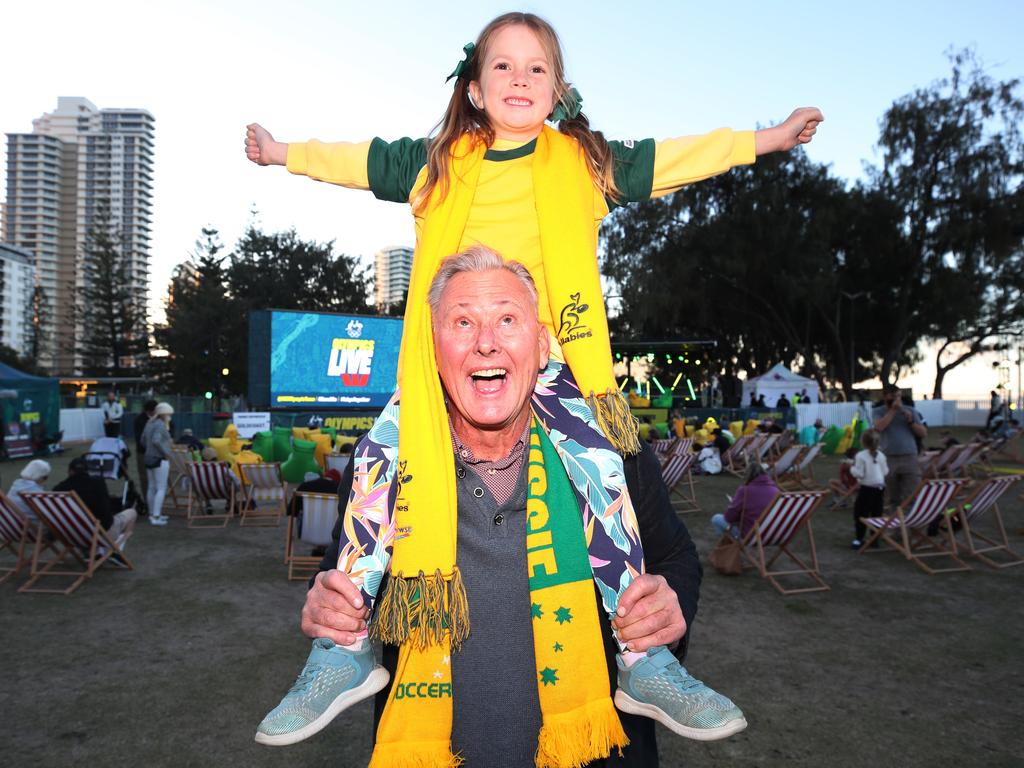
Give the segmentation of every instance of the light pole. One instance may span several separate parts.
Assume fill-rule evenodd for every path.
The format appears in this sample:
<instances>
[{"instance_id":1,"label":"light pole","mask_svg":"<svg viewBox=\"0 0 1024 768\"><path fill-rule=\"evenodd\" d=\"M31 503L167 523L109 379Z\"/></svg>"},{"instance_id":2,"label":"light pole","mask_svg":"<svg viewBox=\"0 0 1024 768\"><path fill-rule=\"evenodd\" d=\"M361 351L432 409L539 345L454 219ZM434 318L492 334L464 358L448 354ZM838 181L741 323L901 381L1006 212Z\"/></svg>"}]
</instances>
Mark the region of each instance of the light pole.
<instances>
[{"instance_id":1,"label":"light pole","mask_svg":"<svg viewBox=\"0 0 1024 768\"><path fill-rule=\"evenodd\" d=\"M841 291L842 296L850 300L850 332L849 336L850 340L849 344L850 348L850 363L849 368L851 395L852 396L855 380L855 371L854 332L854 320L855 316L854 309L854 300L867 295L865 291L852 292Z\"/></svg>"}]
</instances>

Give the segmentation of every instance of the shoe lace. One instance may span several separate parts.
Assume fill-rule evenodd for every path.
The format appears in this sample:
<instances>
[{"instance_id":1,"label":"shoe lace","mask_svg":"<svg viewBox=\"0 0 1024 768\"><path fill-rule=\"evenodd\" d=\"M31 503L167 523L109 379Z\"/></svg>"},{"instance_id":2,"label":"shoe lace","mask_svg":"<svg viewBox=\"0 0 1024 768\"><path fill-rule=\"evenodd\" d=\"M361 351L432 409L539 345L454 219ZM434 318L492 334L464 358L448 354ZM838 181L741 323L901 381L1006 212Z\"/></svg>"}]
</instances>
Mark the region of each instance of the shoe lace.
<instances>
[{"instance_id":1,"label":"shoe lace","mask_svg":"<svg viewBox=\"0 0 1024 768\"><path fill-rule=\"evenodd\" d=\"M304 668L288 693L302 693L306 692L321 670L321 665L317 664L307 664Z\"/></svg>"},{"instance_id":2,"label":"shoe lace","mask_svg":"<svg viewBox=\"0 0 1024 768\"><path fill-rule=\"evenodd\" d=\"M678 664L674 664L664 669L663 672L673 678L683 690L691 690L703 687L703 683L689 674L683 666Z\"/></svg>"}]
</instances>

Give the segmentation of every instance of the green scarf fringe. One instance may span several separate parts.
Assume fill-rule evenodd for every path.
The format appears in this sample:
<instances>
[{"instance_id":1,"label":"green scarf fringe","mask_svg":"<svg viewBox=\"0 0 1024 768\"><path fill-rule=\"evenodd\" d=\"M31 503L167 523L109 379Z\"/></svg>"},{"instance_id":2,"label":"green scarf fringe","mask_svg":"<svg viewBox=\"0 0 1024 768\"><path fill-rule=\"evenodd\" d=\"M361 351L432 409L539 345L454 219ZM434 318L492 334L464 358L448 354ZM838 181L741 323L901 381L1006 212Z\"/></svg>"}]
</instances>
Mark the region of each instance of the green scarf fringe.
<instances>
[{"instance_id":1,"label":"green scarf fringe","mask_svg":"<svg viewBox=\"0 0 1024 768\"><path fill-rule=\"evenodd\" d=\"M620 391L609 389L602 396L591 392L587 401L598 424L604 434L615 449L624 456L640 454L639 428L638 421L631 413L627 400Z\"/></svg>"},{"instance_id":2,"label":"green scarf fringe","mask_svg":"<svg viewBox=\"0 0 1024 768\"><path fill-rule=\"evenodd\" d=\"M388 578L387 586L379 600L375 618L369 628L370 637L392 645L401 645L409 641L419 650L442 643L446 633L450 632L451 649L457 651L469 633L468 602L460 572L456 566L450 579L446 579L438 568L433 575L427 575L421 570L417 576L405 577L401 572Z\"/></svg>"}]
</instances>

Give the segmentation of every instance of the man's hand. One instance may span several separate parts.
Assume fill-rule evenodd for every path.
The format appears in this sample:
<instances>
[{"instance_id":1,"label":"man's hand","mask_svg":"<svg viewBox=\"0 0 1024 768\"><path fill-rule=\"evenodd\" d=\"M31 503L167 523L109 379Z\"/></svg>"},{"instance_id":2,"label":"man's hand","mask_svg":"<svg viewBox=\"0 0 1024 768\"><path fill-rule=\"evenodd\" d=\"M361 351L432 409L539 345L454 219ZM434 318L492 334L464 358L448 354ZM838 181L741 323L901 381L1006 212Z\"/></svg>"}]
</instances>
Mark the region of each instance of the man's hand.
<instances>
[{"instance_id":1,"label":"man's hand","mask_svg":"<svg viewBox=\"0 0 1024 768\"><path fill-rule=\"evenodd\" d=\"M820 109L809 107L796 109L785 121L771 128L755 131L755 154L759 156L765 154L776 151L788 151L801 144L809 143L815 134L818 125L825 120Z\"/></svg>"},{"instance_id":2,"label":"man's hand","mask_svg":"<svg viewBox=\"0 0 1024 768\"><path fill-rule=\"evenodd\" d=\"M631 651L643 652L652 647L663 645L672 646L678 642L687 631L687 625L682 613L676 593L669 586L664 577L644 573L629 585L620 598L613 625L621 639Z\"/></svg>"},{"instance_id":3,"label":"man's hand","mask_svg":"<svg viewBox=\"0 0 1024 768\"><path fill-rule=\"evenodd\" d=\"M245 152L248 159L253 162L263 166L270 165L286 165L287 159L287 144L276 142L268 131L258 124L254 123L247 126L245 142Z\"/></svg>"},{"instance_id":4,"label":"man's hand","mask_svg":"<svg viewBox=\"0 0 1024 768\"><path fill-rule=\"evenodd\" d=\"M369 611L364 605L359 589L354 585L346 574L338 570L331 570L317 574L314 585L308 592L306 601L301 614L301 629L310 638L324 637L333 640L336 644L349 645L356 641L355 633L365 629Z\"/></svg>"}]
</instances>

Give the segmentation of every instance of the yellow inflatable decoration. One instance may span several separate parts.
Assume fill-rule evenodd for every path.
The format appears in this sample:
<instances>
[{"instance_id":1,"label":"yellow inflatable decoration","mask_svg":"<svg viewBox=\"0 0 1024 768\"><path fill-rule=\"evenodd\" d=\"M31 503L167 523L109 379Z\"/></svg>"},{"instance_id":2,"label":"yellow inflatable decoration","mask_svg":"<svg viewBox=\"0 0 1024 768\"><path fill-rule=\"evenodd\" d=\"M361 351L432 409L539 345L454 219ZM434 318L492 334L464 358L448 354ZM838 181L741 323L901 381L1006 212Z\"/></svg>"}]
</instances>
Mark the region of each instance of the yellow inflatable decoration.
<instances>
[{"instance_id":1,"label":"yellow inflatable decoration","mask_svg":"<svg viewBox=\"0 0 1024 768\"><path fill-rule=\"evenodd\" d=\"M743 434L743 429L744 423L742 420L731 422L728 426L728 430L734 437L738 437Z\"/></svg>"},{"instance_id":2,"label":"yellow inflatable decoration","mask_svg":"<svg viewBox=\"0 0 1024 768\"><path fill-rule=\"evenodd\" d=\"M696 429L694 425L686 424L685 427L685 433L687 438L691 438L694 437Z\"/></svg>"},{"instance_id":3,"label":"yellow inflatable decoration","mask_svg":"<svg viewBox=\"0 0 1024 768\"><path fill-rule=\"evenodd\" d=\"M837 445L835 453L840 456L844 455L849 448L853 445L855 428L857 420L855 416L853 421L848 425L844 429L842 437Z\"/></svg>"},{"instance_id":4,"label":"yellow inflatable decoration","mask_svg":"<svg viewBox=\"0 0 1024 768\"><path fill-rule=\"evenodd\" d=\"M760 423L760 421L756 419L750 419L746 422L746 426L743 432L743 435L749 436L755 433Z\"/></svg>"},{"instance_id":5,"label":"yellow inflatable decoration","mask_svg":"<svg viewBox=\"0 0 1024 768\"><path fill-rule=\"evenodd\" d=\"M209 445L217 452L217 461L224 461L234 463L236 456L230 449L230 439L223 437L221 438L210 438L208 441Z\"/></svg>"},{"instance_id":6,"label":"yellow inflatable decoration","mask_svg":"<svg viewBox=\"0 0 1024 768\"><path fill-rule=\"evenodd\" d=\"M332 448L331 443L331 436L326 433L322 433L318 431L311 431L308 438L312 442L316 443L315 454L315 461L319 464L322 469L326 469L326 461L325 456L331 453Z\"/></svg>"},{"instance_id":7,"label":"yellow inflatable decoration","mask_svg":"<svg viewBox=\"0 0 1024 768\"><path fill-rule=\"evenodd\" d=\"M358 439L354 436L338 434L335 443L335 452L340 453L343 446L347 445L352 446L353 450Z\"/></svg>"},{"instance_id":8,"label":"yellow inflatable decoration","mask_svg":"<svg viewBox=\"0 0 1024 768\"><path fill-rule=\"evenodd\" d=\"M295 439L305 440L309 440L308 434L312 431L308 428L304 427L292 427L292 437Z\"/></svg>"},{"instance_id":9,"label":"yellow inflatable decoration","mask_svg":"<svg viewBox=\"0 0 1024 768\"><path fill-rule=\"evenodd\" d=\"M704 446L710 439L710 434L707 430L702 428L703 429L696 430L694 434L694 441L696 445L700 446Z\"/></svg>"}]
</instances>

